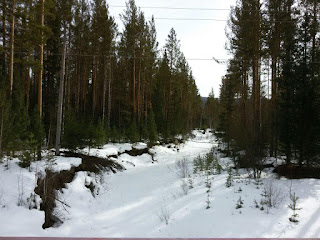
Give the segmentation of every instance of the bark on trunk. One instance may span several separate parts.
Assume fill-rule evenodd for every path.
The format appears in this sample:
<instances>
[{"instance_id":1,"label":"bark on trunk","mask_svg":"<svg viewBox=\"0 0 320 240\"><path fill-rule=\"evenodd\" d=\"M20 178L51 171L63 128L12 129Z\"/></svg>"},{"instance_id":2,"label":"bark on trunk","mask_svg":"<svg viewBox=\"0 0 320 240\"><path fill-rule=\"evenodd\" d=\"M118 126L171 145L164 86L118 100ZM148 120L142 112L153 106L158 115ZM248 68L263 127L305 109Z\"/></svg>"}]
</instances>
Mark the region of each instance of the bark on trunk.
<instances>
[{"instance_id":1,"label":"bark on trunk","mask_svg":"<svg viewBox=\"0 0 320 240\"><path fill-rule=\"evenodd\" d=\"M103 107L102 112L102 116L103 124L105 120L106 104L106 94L108 78L108 73L107 68L108 70L107 64L105 58L104 59L104 67L105 69L104 74L103 91L103 98L102 109Z\"/></svg>"},{"instance_id":2,"label":"bark on trunk","mask_svg":"<svg viewBox=\"0 0 320 240\"><path fill-rule=\"evenodd\" d=\"M110 127L111 119L111 91L112 75L112 71L111 73L112 69L111 62L111 58L110 56L109 63L109 70L108 87L108 115L107 126L109 130L111 126Z\"/></svg>"},{"instance_id":3,"label":"bark on trunk","mask_svg":"<svg viewBox=\"0 0 320 240\"><path fill-rule=\"evenodd\" d=\"M57 117L57 121L56 140L55 146L56 150L56 155L58 156L60 155L60 151L61 141L60 143L61 138L62 120L63 101L64 89L65 66L66 52L66 28L65 26L64 35L64 39L62 56L61 67L60 78L59 95L58 104Z\"/></svg>"},{"instance_id":4,"label":"bark on trunk","mask_svg":"<svg viewBox=\"0 0 320 240\"><path fill-rule=\"evenodd\" d=\"M3 54L3 63L2 61L3 66L3 70L4 74L3 75L4 79L6 79L6 1L3 2L2 10L3 14L2 19L3 38L3 43L2 41L4 51Z\"/></svg>"},{"instance_id":5,"label":"bark on trunk","mask_svg":"<svg viewBox=\"0 0 320 240\"><path fill-rule=\"evenodd\" d=\"M41 35L40 54L40 70L39 74L38 91L38 107L40 119L42 116L42 88L43 70L43 65L44 47L44 39L43 35L44 21L44 4L45 0L41 0L41 27L42 27L41 31Z\"/></svg>"},{"instance_id":6,"label":"bark on trunk","mask_svg":"<svg viewBox=\"0 0 320 240\"><path fill-rule=\"evenodd\" d=\"M0 157L2 154L2 145L3 133L4 117L4 107L2 107L1 115L1 119L0 132Z\"/></svg>"},{"instance_id":7,"label":"bark on trunk","mask_svg":"<svg viewBox=\"0 0 320 240\"><path fill-rule=\"evenodd\" d=\"M134 52L133 67L133 106L134 120L136 117L136 79L135 74L136 76L136 71L135 67L136 68L135 54Z\"/></svg>"},{"instance_id":8,"label":"bark on trunk","mask_svg":"<svg viewBox=\"0 0 320 240\"><path fill-rule=\"evenodd\" d=\"M14 40L15 34L14 36L15 28L15 0L12 0L12 4L11 23L10 42L10 70L9 74L10 82L10 96L12 96L13 86L13 76L14 58Z\"/></svg>"}]
</instances>

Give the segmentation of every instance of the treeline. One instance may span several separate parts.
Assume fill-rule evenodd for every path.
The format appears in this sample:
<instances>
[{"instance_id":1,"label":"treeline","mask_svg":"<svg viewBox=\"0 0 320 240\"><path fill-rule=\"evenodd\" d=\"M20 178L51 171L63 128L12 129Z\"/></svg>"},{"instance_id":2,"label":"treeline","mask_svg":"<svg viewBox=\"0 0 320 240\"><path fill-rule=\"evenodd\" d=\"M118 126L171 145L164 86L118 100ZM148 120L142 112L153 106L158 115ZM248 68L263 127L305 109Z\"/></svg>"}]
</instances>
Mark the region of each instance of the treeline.
<instances>
[{"instance_id":1,"label":"treeline","mask_svg":"<svg viewBox=\"0 0 320 240\"><path fill-rule=\"evenodd\" d=\"M128 141L135 142L140 140L157 141L159 136L163 139L173 138L178 134L186 134L200 122L201 112L201 99L189 66L180 48L180 44L174 29L170 31L163 50L159 50L154 19L146 20L144 13L138 8L133 0L127 1L126 10L120 15L124 27L120 32L113 16L111 16L105 0L1 0L0 5L1 12L0 81L0 153L26 149L36 149L34 156L41 157L41 147L64 147L73 148L98 145L111 141ZM62 141L60 145L60 134Z\"/></svg>"},{"instance_id":2,"label":"treeline","mask_svg":"<svg viewBox=\"0 0 320 240\"><path fill-rule=\"evenodd\" d=\"M277 157L285 154L287 164L297 161L300 166L320 164L320 41L319 26L320 6L319 0L240 0L231 12L229 23L229 48L233 56L228 65L227 73L222 81L220 100L220 125L221 137L227 145L227 152L239 160L238 164L245 167L250 166L257 170L257 175L265 156Z\"/></svg>"}]
</instances>

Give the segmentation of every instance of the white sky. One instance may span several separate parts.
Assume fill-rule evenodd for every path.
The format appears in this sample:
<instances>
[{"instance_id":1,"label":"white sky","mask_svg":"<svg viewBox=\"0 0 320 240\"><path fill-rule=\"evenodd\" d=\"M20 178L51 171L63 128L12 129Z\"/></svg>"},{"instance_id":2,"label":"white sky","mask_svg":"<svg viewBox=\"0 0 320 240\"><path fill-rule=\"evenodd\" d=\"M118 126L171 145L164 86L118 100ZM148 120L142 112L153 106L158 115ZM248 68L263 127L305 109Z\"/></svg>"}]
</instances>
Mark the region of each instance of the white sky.
<instances>
[{"instance_id":1,"label":"white sky","mask_svg":"<svg viewBox=\"0 0 320 240\"><path fill-rule=\"evenodd\" d=\"M157 19L155 20L160 50L164 45L165 41L169 32L172 27L176 30L177 36L181 44L181 49L187 59L212 59L212 57L219 59L226 59L228 56L225 46L226 41L225 30L227 22L215 21L198 21L176 20L165 20ZM234 0L163 0L159 1L151 0L135 0L138 7L144 12L147 19L154 15L155 18L198 18L223 19L227 20L229 15L229 11L214 11L184 10L154 9L144 8L142 7L161 7L184 8L201 8L228 9L237 2ZM188 61L192 69L198 87L201 95L207 97L213 87L216 97L219 97L219 90L221 82L221 77L225 75L226 69L226 64L220 65L213 61ZM123 13L124 8L116 8L111 6L125 6L126 0L106 0L110 7L110 12L116 19L120 31L122 27L121 21L118 17L120 13Z\"/></svg>"}]
</instances>

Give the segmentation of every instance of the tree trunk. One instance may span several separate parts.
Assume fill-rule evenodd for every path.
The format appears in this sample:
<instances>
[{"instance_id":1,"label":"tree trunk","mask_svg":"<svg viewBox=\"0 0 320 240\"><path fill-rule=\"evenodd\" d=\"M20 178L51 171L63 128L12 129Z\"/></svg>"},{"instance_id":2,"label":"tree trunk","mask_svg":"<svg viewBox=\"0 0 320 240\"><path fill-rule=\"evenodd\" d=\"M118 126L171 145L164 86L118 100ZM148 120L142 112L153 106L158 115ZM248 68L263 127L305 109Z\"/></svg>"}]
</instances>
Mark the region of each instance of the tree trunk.
<instances>
[{"instance_id":1,"label":"tree trunk","mask_svg":"<svg viewBox=\"0 0 320 240\"><path fill-rule=\"evenodd\" d=\"M43 70L43 66L44 48L44 35L43 31L44 25L44 4L45 0L41 0L41 35L40 54L40 70L39 74L38 91L38 107L40 118L41 120L42 114L42 88Z\"/></svg>"},{"instance_id":2,"label":"tree trunk","mask_svg":"<svg viewBox=\"0 0 320 240\"><path fill-rule=\"evenodd\" d=\"M97 58L95 55L93 60L94 62L94 68L93 75L94 73L93 80L93 100L92 105L93 119L95 115L96 99L96 86L97 82L96 84L97 78Z\"/></svg>"},{"instance_id":3,"label":"tree trunk","mask_svg":"<svg viewBox=\"0 0 320 240\"><path fill-rule=\"evenodd\" d=\"M66 109L70 109L71 103L71 83L69 67L70 67L70 63L69 58L66 59L65 68L65 73L66 91L66 95L65 93L66 99ZM68 35L68 43L66 51L67 53L71 47L71 28L69 28ZM76 89L76 86L73 86L73 89ZM75 91L76 93L76 90Z\"/></svg>"},{"instance_id":4,"label":"tree trunk","mask_svg":"<svg viewBox=\"0 0 320 240\"><path fill-rule=\"evenodd\" d=\"M275 27L273 37L273 43L271 56L272 60L271 66L272 70L271 76L272 80L272 85L271 90L272 88L271 101L271 137L270 152L270 156L277 156L277 137L276 124L277 120L276 112L276 108L277 86L276 80L277 76L277 65L280 47L280 26L278 14L276 14L275 21ZM277 10L280 11L280 9Z\"/></svg>"},{"instance_id":5,"label":"tree trunk","mask_svg":"<svg viewBox=\"0 0 320 240\"><path fill-rule=\"evenodd\" d=\"M64 88L65 67L66 51L66 26L64 26L64 39L62 57L61 66L60 77L59 96L58 101L57 120L56 140L55 146L56 150L56 156L59 156L60 154L61 137L62 121L63 102Z\"/></svg>"},{"instance_id":6,"label":"tree trunk","mask_svg":"<svg viewBox=\"0 0 320 240\"><path fill-rule=\"evenodd\" d=\"M102 116L103 124L105 119L106 105L106 95L107 85L108 77L108 73L107 69L108 69L105 57L104 59L104 67L105 69L104 73L103 90L103 96L102 109L103 107L102 112Z\"/></svg>"},{"instance_id":7,"label":"tree trunk","mask_svg":"<svg viewBox=\"0 0 320 240\"><path fill-rule=\"evenodd\" d=\"M81 89L82 81L80 71L80 59L78 55L76 58L76 64L75 68L76 74L76 79L77 89L75 93L75 105L76 113L79 113L80 103L80 99Z\"/></svg>"},{"instance_id":8,"label":"tree trunk","mask_svg":"<svg viewBox=\"0 0 320 240\"><path fill-rule=\"evenodd\" d=\"M140 124L141 112L140 104L142 103L140 103L141 99L140 93L141 87L141 60L140 58L139 65L138 81L137 100L137 108L138 120L138 124Z\"/></svg>"},{"instance_id":9,"label":"tree trunk","mask_svg":"<svg viewBox=\"0 0 320 240\"><path fill-rule=\"evenodd\" d=\"M81 65L80 65L83 70L81 73L81 76L80 76L82 80L82 104L83 108L82 109L83 113L85 113L86 105L86 92L88 81L87 83L86 76L86 68L85 64L83 64L84 59L81 59Z\"/></svg>"},{"instance_id":10,"label":"tree trunk","mask_svg":"<svg viewBox=\"0 0 320 240\"><path fill-rule=\"evenodd\" d=\"M26 82L26 99L27 111L29 108L30 88L30 67L27 67L26 72L26 79L27 77ZM30 60L30 50L28 53L28 63Z\"/></svg>"},{"instance_id":11,"label":"tree trunk","mask_svg":"<svg viewBox=\"0 0 320 240\"><path fill-rule=\"evenodd\" d=\"M2 40L3 50L3 63L2 61L3 67L3 76L5 80L6 78L6 1L3 1L2 10L3 14L2 19L3 38Z\"/></svg>"},{"instance_id":12,"label":"tree trunk","mask_svg":"<svg viewBox=\"0 0 320 240\"><path fill-rule=\"evenodd\" d=\"M136 117L136 75L135 77L136 73L136 64L135 53L134 51L133 66L133 109L134 121Z\"/></svg>"},{"instance_id":13,"label":"tree trunk","mask_svg":"<svg viewBox=\"0 0 320 240\"><path fill-rule=\"evenodd\" d=\"M11 24L10 41L10 70L9 74L10 82L10 96L12 96L13 86L13 76L14 58L14 41L15 33L14 35L15 29L15 0L12 0L12 11L11 16L12 14Z\"/></svg>"},{"instance_id":14,"label":"tree trunk","mask_svg":"<svg viewBox=\"0 0 320 240\"><path fill-rule=\"evenodd\" d=\"M0 157L2 154L2 145L3 133L4 117L4 106L2 106L1 117L0 133Z\"/></svg>"},{"instance_id":15,"label":"tree trunk","mask_svg":"<svg viewBox=\"0 0 320 240\"><path fill-rule=\"evenodd\" d=\"M312 62L315 63L316 59L315 60L316 50L316 39L317 31L314 30L312 33ZM313 7L313 16L314 26L317 26L317 4L318 0L314 0Z\"/></svg>"},{"instance_id":16,"label":"tree trunk","mask_svg":"<svg viewBox=\"0 0 320 240\"><path fill-rule=\"evenodd\" d=\"M254 44L255 48L254 50L253 69L253 81L254 101L254 139L256 146L255 152L261 153L260 152L260 136L261 110L261 106L260 89L261 85L260 80L260 2L261 1L257 0L256 5L257 3L256 10L256 18L257 20L255 30L254 28L255 34Z\"/></svg>"},{"instance_id":17,"label":"tree trunk","mask_svg":"<svg viewBox=\"0 0 320 240\"><path fill-rule=\"evenodd\" d=\"M111 62L111 57L110 55L109 64L109 70L108 87L108 113L107 126L109 130L111 126L110 127L111 119L111 88L112 78L112 74L111 69L112 71Z\"/></svg>"}]
</instances>

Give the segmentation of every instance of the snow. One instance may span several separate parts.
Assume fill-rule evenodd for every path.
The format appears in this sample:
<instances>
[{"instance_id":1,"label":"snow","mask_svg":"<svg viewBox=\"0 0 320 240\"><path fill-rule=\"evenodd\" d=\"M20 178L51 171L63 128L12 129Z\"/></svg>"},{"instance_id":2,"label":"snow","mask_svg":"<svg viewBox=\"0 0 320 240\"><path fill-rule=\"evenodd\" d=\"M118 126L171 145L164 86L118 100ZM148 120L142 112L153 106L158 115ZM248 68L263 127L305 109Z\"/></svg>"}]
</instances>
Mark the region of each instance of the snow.
<instances>
[{"instance_id":1,"label":"snow","mask_svg":"<svg viewBox=\"0 0 320 240\"><path fill-rule=\"evenodd\" d=\"M108 144L104 145L101 149L90 149L86 148L81 151L82 152L85 154L89 154L95 156L104 158L110 156L116 156L127 151L133 150L132 149L132 144L128 143L118 144L113 143L115 144Z\"/></svg>"},{"instance_id":2,"label":"snow","mask_svg":"<svg viewBox=\"0 0 320 240\"><path fill-rule=\"evenodd\" d=\"M134 157L127 154L123 154L119 156L118 161L127 169L134 167L144 167L147 165L153 164L152 163L152 157L148 154L144 154L138 157Z\"/></svg>"},{"instance_id":3,"label":"snow","mask_svg":"<svg viewBox=\"0 0 320 240\"><path fill-rule=\"evenodd\" d=\"M44 172L45 169L50 166L50 170L54 172L59 172L63 170L70 170L74 165L74 167L78 167L81 163L82 162L81 158L77 158L71 157L67 158L63 157L58 156L60 157L54 157L54 163L51 164L45 161L33 162L31 164L31 169L33 169L35 171L39 171Z\"/></svg>"},{"instance_id":4,"label":"snow","mask_svg":"<svg viewBox=\"0 0 320 240\"><path fill-rule=\"evenodd\" d=\"M139 150L144 149L148 148L147 147L147 144L145 143L140 142L135 144L134 144L133 148L134 146L134 148Z\"/></svg>"},{"instance_id":5,"label":"snow","mask_svg":"<svg viewBox=\"0 0 320 240\"><path fill-rule=\"evenodd\" d=\"M222 238L290 238L309 238L320 237L320 180L314 179L288 180L284 178L277 179L270 169L264 172L262 176L262 183L256 182L252 179L248 179L248 173L244 170L239 170L239 176L234 176L233 186L226 188L225 183L228 175L227 168L233 162L229 159L220 157L220 163L224 169L223 174L210 176L212 185L210 196L211 208L206 210L207 190L205 185L206 175L198 173L192 174L192 161L196 156L208 153L213 146L218 147L215 137L210 132L194 131L195 138L189 140L175 148L168 148L168 145L152 147L151 151L154 155L154 162L149 154L133 157L123 152L138 147L131 144L107 144L101 149L91 149L90 154L101 156L119 155L115 160L124 165L127 170L116 174L105 173L101 174L94 174L86 172L78 172L72 182L59 194L59 198L66 202L70 207L63 206L57 202L58 207L56 211L64 222L60 227L43 230L44 212L37 210L30 210L25 206L17 206L18 192L18 179L23 178L25 199L29 197L36 184L36 169L43 171L46 165L45 161L41 161L31 167L31 172L26 169L22 169L17 165L18 159L10 160L10 165L7 171L5 166L6 162L0 164L0 207L0 232L0 236L89 237L102 237L185 238L209 238L213 237ZM268 214L255 207L254 200L259 203L262 198L263 188L271 184L279 190L282 199L276 208L272 208ZM184 194L181 185L183 180L177 174L176 161L181 159L188 159L194 188L189 190L187 195ZM295 224L287 220L293 213L288 207L290 203L289 194L289 188L299 197L298 206L301 210L297 211L299 223ZM68 169L73 165L80 164L79 159L59 157L55 161L55 170ZM239 196L244 201L243 208L235 209ZM93 194L85 185L92 183L96 186ZM168 225L161 220L166 214L169 218ZM143 143L139 147L146 147ZM274 158L267 161L273 162Z\"/></svg>"}]
</instances>

